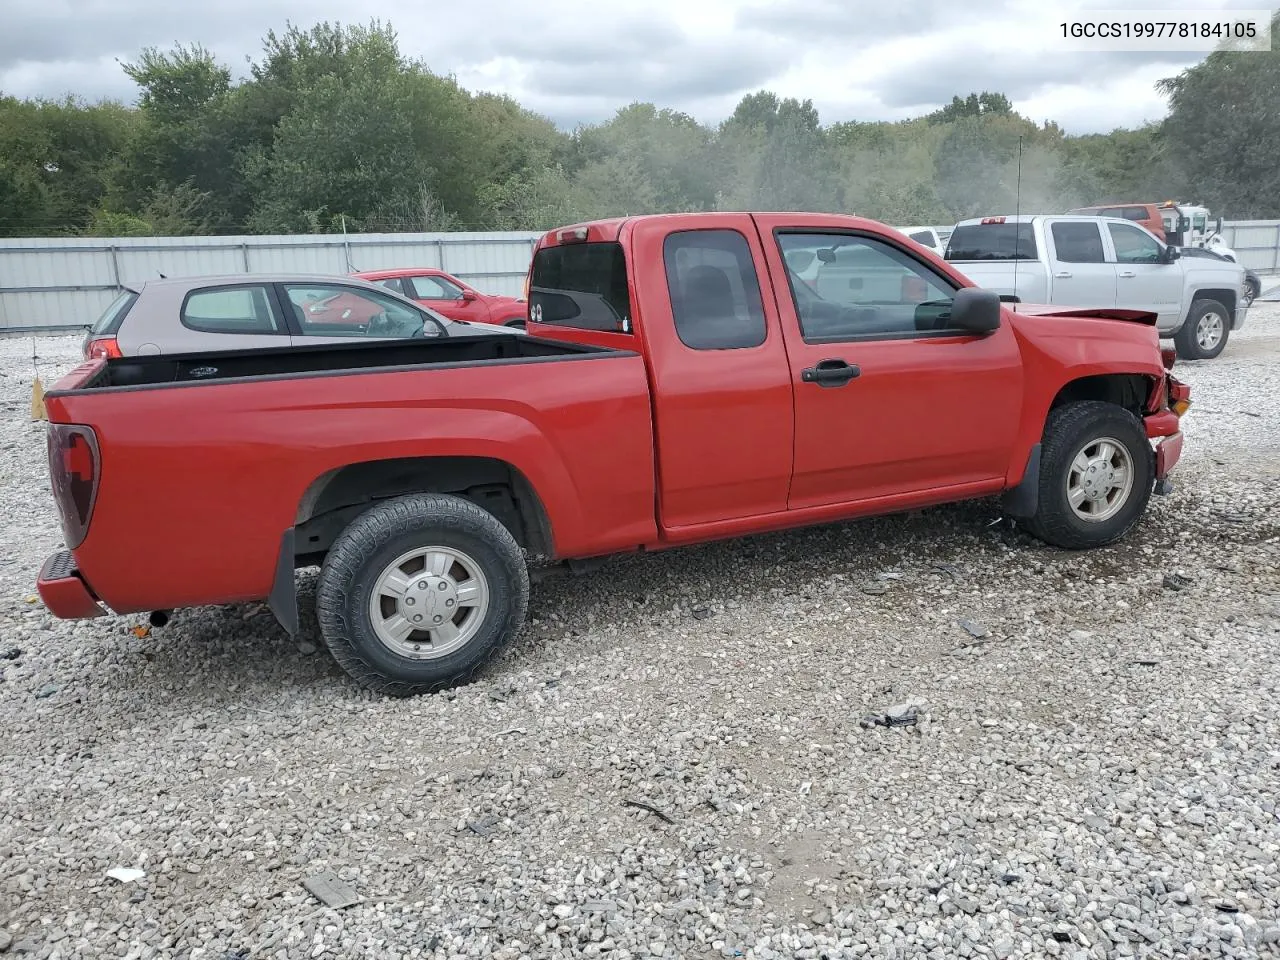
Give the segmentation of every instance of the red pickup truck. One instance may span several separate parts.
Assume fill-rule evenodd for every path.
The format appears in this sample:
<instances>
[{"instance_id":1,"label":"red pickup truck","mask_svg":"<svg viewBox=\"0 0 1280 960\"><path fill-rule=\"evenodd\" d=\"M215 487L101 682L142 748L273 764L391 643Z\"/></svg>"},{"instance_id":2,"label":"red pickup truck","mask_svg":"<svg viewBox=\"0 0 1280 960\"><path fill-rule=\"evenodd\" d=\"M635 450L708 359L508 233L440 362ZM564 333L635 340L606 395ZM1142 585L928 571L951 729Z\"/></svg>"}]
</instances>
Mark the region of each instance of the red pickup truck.
<instances>
[{"instance_id":1,"label":"red pickup truck","mask_svg":"<svg viewBox=\"0 0 1280 960\"><path fill-rule=\"evenodd\" d=\"M174 608L265 599L286 630L297 632L294 569L321 564L316 601L321 634L336 660L361 683L394 696L432 691L470 678L524 621L529 587L527 555L578 563L606 556L999 495L1006 513L1048 543L1069 549L1105 546L1129 532L1180 456L1189 389L1168 373L1174 358L1159 348L1154 313L1011 306L967 281L942 259L880 223L837 215L719 213L621 218L554 230L540 240L531 263L528 334L89 360L47 392L49 464L67 549L49 558L38 576L38 592L55 616L71 618L150 611L158 623Z\"/></svg>"}]
</instances>

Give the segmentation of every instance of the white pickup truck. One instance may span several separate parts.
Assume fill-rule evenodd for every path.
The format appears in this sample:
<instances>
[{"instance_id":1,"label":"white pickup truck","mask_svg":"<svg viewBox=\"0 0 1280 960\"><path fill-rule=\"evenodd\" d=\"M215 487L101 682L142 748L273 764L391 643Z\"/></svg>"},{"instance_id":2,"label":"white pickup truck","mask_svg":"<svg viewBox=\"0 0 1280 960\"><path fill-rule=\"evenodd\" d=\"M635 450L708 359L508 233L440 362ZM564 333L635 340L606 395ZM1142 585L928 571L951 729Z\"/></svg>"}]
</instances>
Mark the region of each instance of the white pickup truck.
<instances>
[{"instance_id":1,"label":"white pickup truck","mask_svg":"<svg viewBox=\"0 0 1280 960\"><path fill-rule=\"evenodd\" d=\"M1168 247L1139 225L1123 219L1079 215L983 217L957 223L943 255L976 284L1025 303L1083 307L1120 307L1157 313L1160 336L1174 339L1178 355L1186 359L1212 359L1222 352L1230 332L1243 326L1247 307L1244 291L1246 273L1239 264L1208 258L1181 257L1177 247Z\"/></svg>"}]
</instances>

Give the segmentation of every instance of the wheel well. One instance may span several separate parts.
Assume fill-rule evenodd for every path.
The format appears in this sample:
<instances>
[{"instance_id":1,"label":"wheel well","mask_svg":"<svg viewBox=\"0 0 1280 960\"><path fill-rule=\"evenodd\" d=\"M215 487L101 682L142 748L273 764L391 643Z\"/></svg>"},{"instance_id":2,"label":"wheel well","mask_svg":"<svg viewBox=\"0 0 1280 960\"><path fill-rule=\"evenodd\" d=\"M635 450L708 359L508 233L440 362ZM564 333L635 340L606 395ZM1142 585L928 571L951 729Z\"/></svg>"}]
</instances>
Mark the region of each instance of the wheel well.
<instances>
[{"instance_id":1,"label":"wheel well","mask_svg":"<svg viewBox=\"0 0 1280 960\"><path fill-rule=\"evenodd\" d=\"M318 564L342 530L358 515L378 500L416 493L449 493L468 499L498 518L523 548L535 556L551 556L555 548L550 524L544 505L525 476L512 465L498 459L471 457L426 458L394 458L351 464L329 472L314 480L300 500L295 519L295 550L298 566Z\"/></svg>"},{"instance_id":2,"label":"wheel well","mask_svg":"<svg viewBox=\"0 0 1280 960\"><path fill-rule=\"evenodd\" d=\"M1084 377L1071 381L1061 388L1051 404L1050 411L1069 403L1090 400L1109 402L1125 408L1139 417L1143 415L1153 382L1152 378L1139 374L1107 374Z\"/></svg>"},{"instance_id":3,"label":"wheel well","mask_svg":"<svg viewBox=\"0 0 1280 960\"><path fill-rule=\"evenodd\" d=\"M1237 296L1236 292L1229 289L1207 289L1196 291L1192 300L1212 300L1221 304L1227 310L1227 326L1230 327L1234 317Z\"/></svg>"}]
</instances>

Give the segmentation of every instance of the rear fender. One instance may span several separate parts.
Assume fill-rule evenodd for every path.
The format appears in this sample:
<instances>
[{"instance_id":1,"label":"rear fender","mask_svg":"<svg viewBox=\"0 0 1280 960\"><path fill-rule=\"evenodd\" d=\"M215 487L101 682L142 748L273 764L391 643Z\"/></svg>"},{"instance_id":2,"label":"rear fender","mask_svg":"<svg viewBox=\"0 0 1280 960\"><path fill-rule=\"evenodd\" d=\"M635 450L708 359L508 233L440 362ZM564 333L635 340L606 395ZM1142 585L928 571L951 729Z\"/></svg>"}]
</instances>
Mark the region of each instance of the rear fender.
<instances>
[{"instance_id":1,"label":"rear fender","mask_svg":"<svg viewBox=\"0 0 1280 960\"><path fill-rule=\"evenodd\" d=\"M298 506L295 523L307 519L328 486L341 471L349 467L390 461L474 459L498 461L525 479L547 513L552 550L563 542L575 545L581 538L579 505L581 493L569 468L549 438L528 420L506 412L451 409L432 411L450 428L449 433L404 440L363 444L342 449L330 467L312 480L296 500Z\"/></svg>"}]
</instances>

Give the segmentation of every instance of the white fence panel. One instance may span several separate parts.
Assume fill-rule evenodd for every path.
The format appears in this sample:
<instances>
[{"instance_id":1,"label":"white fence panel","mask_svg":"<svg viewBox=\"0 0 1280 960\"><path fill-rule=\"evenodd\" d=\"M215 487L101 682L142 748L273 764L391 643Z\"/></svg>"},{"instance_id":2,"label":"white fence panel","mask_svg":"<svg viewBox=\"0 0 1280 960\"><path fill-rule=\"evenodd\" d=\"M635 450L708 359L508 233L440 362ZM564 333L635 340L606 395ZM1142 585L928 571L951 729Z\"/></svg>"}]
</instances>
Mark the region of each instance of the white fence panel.
<instances>
[{"instance_id":1,"label":"white fence panel","mask_svg":"<svg viewBox=\"0 0 1280 960\"><path fill-rule=\"evenodd\" d=\"M442 268L485 292L520 296L533 245L540 233L501 233L385 234L147 238L66 238L0 239L0 334L82 328L93 321L118 294L121 284L136 284L154 278L255 273L303 273L337 275L366 270L422 266Z\"/></svg>"},{"instance_id":2,"label":"white fence panel","mask_svg":"<svg viewBox=\"0 0 1280 960\"><path fill-rule=\"evenodd\" d=\"M1227 245L1235 251L1240 263L1261 273L1280 271L1280 220L1223 222L1223 237Z\"/></svg>"}]
</instances>

